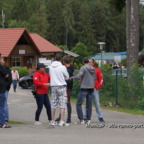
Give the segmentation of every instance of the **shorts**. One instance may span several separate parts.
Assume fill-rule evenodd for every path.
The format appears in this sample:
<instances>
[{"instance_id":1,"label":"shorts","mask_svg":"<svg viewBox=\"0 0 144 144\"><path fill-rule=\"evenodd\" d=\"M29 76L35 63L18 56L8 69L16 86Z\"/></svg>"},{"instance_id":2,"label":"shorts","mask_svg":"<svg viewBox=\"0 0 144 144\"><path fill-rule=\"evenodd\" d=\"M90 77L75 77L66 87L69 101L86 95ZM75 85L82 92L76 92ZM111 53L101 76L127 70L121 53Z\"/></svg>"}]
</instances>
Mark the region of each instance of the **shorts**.
<instances>
[{"instance_id":1,"label":"shorts","mask_svg":"<svg viewBox=\"0 0 144 144\"><path fill-rule=\"evenodd\" d=\"M66 86L52 86L51 88L52 92L51 97L51 107L52 109L56 109L58 106L59 103L60 108L66 108L67 106L67 97L66 88L67 90Z\"/></svg>"}]
</instances>

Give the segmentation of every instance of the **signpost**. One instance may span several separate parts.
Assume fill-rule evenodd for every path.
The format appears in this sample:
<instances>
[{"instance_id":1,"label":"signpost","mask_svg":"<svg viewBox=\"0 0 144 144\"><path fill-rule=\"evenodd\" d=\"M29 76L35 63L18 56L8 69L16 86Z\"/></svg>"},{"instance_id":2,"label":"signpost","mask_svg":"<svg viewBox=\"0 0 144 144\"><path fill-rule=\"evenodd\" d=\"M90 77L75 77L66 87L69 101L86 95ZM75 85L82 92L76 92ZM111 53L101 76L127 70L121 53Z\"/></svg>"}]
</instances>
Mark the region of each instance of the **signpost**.
<instances>
[{"instance_id":1,"label":"signpost","mask_svg":"<svg viewBox=\"0 0 144 144\"><path fill-rule=\"evenodd\" d=\"M117 63L121 62L121 56L114 56L114 61Z\"/></svg>"}]
</instances>

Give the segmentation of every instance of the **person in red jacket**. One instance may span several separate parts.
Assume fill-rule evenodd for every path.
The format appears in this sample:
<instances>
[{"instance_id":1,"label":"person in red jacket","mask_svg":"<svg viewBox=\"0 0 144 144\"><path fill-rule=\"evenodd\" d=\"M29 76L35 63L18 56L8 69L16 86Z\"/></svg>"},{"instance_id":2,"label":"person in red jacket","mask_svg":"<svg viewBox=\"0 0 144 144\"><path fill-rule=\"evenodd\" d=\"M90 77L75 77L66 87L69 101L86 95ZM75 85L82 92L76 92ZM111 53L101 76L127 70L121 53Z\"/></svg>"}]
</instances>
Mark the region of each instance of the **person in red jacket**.
<instances>
[{"instance_id":1,"label":"person in red jacket","mask_svg":"<svg viewBox=\"0 0 144 144\"><path fill-rule=\"evenodd\" d=\"M46 73L45 72L45 65L43 63L39 63L37 66L37 70L34 74L33 76L34 88L36 92L36 97L35 95L37 105L37 109L35 115L35 123L33 124L37 125L41 125L42 124L39 120L40 115L43 108L43 104L45 106L49 122L50 120L51 122L51 106L48 96L48 89L50 85L49 81L50 79L50 75Z\"/></svg>"},{"instance_id":2,"label":"person in red jacket","mask_svg":"<svg viewBox=\"0 0 144 144\"><path fill-rule=\"evenodd\" d=\"M91 59L89 60L89 64L93 66L95 70L96 74L96 79L94 85L94 91L92 96L94 103L96 111L96 112L98 116L99 121L104 123L105 122L102 115L101 110L99 99L99 89L102 87L103 83L103 77L102 73L100 69L94 66L94 61L95 60Z\"/></svg>"}]
</instances>

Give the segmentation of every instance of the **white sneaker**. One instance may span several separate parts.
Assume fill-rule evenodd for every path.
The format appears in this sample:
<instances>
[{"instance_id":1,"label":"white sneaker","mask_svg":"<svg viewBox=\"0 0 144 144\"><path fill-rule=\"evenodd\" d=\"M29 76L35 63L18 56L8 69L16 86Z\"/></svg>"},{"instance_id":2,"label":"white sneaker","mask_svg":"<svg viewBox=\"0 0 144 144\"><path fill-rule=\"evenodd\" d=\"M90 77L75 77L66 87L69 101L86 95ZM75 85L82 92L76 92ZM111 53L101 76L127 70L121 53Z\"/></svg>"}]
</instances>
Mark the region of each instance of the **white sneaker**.
<instances>
[{"instance_id":1,"label":"white sneaker","mask_svg":"<svg viewBox=\"0 0 144 144\"><path fill-rule=\"evenodd\" d=\"M34 125L41 125L42 123L40 121L36 121L35 120Z\"/></svg>"},{"instance_id":2,"label":"white sneaker","mask_svg":"<svg viewBox=\"0 0 144 144\"><path fill-rule=\"evenodd\" d=\"M59 126L62 126L60 127L65 126L69 126L69 124L67 123L64 122L66 121L60 121L59 124Z\"/></svg>"},{"instance_id":3,"label":"white sneaker","mask_svg":"<svg viewBox=\"0 0 144 144\"><path fill-rule=\"evenodd\" d=\"M69 123L65 123L65 126L69 126L70 124Z\"/></svg>"},{"instance_id":4,"label":"white sneaker","mask_svg":"<svg viewBox=\"0 0 144 144\"><path fill-rule=\"evenodd\" d=\"M85 124L90 125L91 121L89 120L85 122L87 123Z\"/></svg>"},{"instance_id":5,"label":"white sneaker","mask_svg":"<svg viewBox=\"0 0 144 144\"><path fill-rule=\"evenodd\" d=\"M50 123L50 125L54 126L58 124L53 120L51 120Z\"/></svg>"}]
</instances>

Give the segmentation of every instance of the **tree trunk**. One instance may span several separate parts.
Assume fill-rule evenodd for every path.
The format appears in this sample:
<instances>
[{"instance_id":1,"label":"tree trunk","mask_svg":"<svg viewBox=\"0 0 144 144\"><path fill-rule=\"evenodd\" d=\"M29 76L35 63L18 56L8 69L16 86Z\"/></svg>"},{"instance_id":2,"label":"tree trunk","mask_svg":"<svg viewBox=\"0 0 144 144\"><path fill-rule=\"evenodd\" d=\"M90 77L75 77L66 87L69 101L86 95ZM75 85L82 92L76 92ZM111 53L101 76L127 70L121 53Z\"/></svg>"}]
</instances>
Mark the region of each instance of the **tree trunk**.
<instances>
[{"instance_id":1,"label":"tree trunk","mask_svg":"<svg viewBox=\"0 0 144 144\"><path fill-rule=\"evenodd\" d=\"M126 0L126 24L127 46L127 65L128 73L129 75L132 70L133 66L134 66L138 63L138 59L139 43L139 0ZM127 76L130 77L130 75Z\"/></svg>"}]
</instances>

